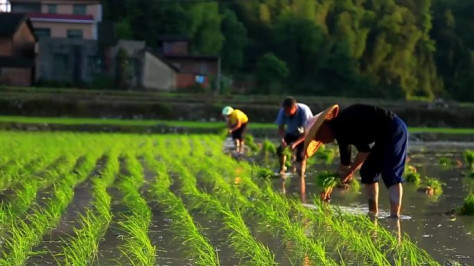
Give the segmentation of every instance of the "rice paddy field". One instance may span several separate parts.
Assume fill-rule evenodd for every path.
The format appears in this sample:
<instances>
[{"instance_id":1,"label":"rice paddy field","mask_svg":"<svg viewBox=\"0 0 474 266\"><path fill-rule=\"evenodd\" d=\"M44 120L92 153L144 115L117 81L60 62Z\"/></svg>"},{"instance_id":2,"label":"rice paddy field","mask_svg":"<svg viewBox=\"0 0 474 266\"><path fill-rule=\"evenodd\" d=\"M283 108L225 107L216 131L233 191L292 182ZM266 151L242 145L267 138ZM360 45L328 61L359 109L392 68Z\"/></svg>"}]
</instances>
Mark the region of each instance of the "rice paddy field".
<instances>
[{"instance_id":1,"label":"rice paddy field","mask_svg":"<svg viewBox=\"0 0 474 266\"><path fill-rule=\"evenodd\" d=\"M474 182L458 168L444 168L443 165L462 160L462 144L454 153L452 145L443 148L419 146L412 149L411 162L423 176L437 176L443 186L443 195L431 197L417 191L416 185L407 183L404 206L404 219L398 220L383 218L371 220L364 213L364 198L359 188L335 189L331 204L319 202L319 186L314 178L319 171L334 169L331 152L314 159L308 171L304 189L296 176L290 176L284 180L261 174L274 168L271 145L267 145L269 154L260 152L235 159L225 151L222 137L215 135L146 135L94 133L0 132L0 265L473 265L474 259L472 253L474 224L472 216L462 216L457 213ZM385 188L381 187L381 216L387 208Z\"/></svg>"}]
</instances>

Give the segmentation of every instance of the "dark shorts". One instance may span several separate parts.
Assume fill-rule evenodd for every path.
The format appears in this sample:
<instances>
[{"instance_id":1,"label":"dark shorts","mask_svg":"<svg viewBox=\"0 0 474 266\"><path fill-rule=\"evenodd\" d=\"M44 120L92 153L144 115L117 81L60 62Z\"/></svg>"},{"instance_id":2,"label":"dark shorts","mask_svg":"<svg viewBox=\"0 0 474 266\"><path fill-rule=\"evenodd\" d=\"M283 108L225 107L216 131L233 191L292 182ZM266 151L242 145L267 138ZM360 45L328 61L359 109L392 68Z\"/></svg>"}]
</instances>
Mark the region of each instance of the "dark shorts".
<instances>
[{"instance_id":1,"label":"dark shorts","mask_svg":"<svg viewBox=\"0 0 474 266\"><path fill-rule=\"evenodd\" d=\"M388 188L393 185L403 182L403 175L407 153L407 149L408 133L406 124L399 118L396 115L392 120L390 130L390 135L387 142L382 144L375 143L368 157L361 168L360 173L362 179L362 183L367 184L371 184L379 181L381 175L386 187Z\"/></svg>"},{"instance_id":2,"label":"dark shorts","mask_svg":"<svg viewBox=\"0 0 474 266\"><path fill-rule=\"evenodd\" d=\"M303 153L304 146L304 142L301 142L300 144L295 147L296 153L296 160L299 162L303 160L302 151ZM287 133L284 137L285 142L288 144L289 144L295 141L301 137L301 135L297 135L297 136L290 134ZM277 149L277 155L280 156L282 155L284 149L280 146Z\"/></svg>"},{"instance_id":3,"label":"dark shorts","mask_svg":"<svg viewBox=\"0 0 474 266\"><path fill-rule=\"evenodd\" d=\"M247 123L242 123L244 124L241 124L240 128L239 128L231 133L232 137L233 140L237 139L241 141L243 140L243 137L247 127Z\"/></svg>"}]
</instances>

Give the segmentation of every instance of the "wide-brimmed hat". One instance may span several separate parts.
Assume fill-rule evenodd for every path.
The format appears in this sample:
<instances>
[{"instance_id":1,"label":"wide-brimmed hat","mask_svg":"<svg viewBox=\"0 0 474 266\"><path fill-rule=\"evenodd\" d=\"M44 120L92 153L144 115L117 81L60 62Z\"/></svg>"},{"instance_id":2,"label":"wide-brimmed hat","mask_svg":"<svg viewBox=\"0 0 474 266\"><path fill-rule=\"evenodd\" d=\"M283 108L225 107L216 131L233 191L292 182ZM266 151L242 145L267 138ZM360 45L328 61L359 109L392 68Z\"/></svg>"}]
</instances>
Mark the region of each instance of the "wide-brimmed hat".
<instances>
[{"instance_id":1,"label":"wide-brimmed hat","mask_svg":"<svg viewBox=\"0 0 474 266\"><path fill-rule=\"evenodd\" d=\"M316 115L309 119L306 123L305 129L304 152L307 157L311 157L318 149L322 143L315 138L320 128L324 121L333 119L338 115L339 109L339 105L333 105Z\"/></svg>"}]
</instances>

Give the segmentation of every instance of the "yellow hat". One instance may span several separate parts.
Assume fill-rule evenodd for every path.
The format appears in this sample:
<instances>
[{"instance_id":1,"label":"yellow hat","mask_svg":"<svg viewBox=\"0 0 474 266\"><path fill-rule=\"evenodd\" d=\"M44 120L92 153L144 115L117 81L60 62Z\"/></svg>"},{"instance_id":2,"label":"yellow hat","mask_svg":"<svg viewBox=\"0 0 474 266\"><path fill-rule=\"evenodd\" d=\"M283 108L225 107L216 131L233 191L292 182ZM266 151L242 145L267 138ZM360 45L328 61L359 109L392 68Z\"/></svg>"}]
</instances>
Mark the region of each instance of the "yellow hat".
<instances>
[{"instance_id":1,"label":"yellow hat","mask_svg":"<svg viewBox=\"0 0 474 266\"><path fill-rule=\"evenodd\" d=\"M324 121L333 119L338 115L339 109L339 105L333 105L316 115L309 119L306 124L305 129L304 152L307 157L311 157L318 149L322 143L316 140L315 138L320 128Z\"/></svg>"}]
</instances>

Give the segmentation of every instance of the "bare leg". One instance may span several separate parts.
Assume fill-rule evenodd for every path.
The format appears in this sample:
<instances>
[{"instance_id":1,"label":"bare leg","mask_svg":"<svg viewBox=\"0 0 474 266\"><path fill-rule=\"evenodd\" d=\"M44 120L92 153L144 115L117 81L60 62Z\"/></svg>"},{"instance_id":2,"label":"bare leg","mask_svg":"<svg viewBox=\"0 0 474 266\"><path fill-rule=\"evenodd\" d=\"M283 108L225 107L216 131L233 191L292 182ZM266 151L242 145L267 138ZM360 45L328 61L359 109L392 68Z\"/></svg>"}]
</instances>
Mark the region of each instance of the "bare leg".
<instances>
[{"instance_id":1,"label":"bare leg","mask_svg":"<svg viewBox=\"0 0 474 266\"><path fill-rule=\"evenodd\" d=\"M395 217L396 218L400 216L401 204L402 204L403 188L401 183L397 183L399 184L392 185L388 190L389 190L390 203L391 211L390 213L391 217Z\"/></svg>"},{"instance_id":2,"label":"bare leg","mask_svg":"<svg viewBox=\"0 0 474 266\"><path fill-rule=\"evenodd\" d=\"M238 152L243 153L244 153L244 141L242 138L240 141L240 151Z\"/></svg>"},{"instance_id":3,"label":"bare leg","mask_svg":"<svg viewBox=\"0 0 474 266\"><path fill-rule=\"evenodd\" d=\"M286 180L283 176L280 180L281 184L281 192L282 194L286 194Z\"/></svg>"},{"instance_id":4,"label":"bare leg","mask_svg":"<svg viewBox=\"0 0 474 266\"><path fill-rule=\"evenodd\" d=\"M284 174L286 171L286 165L285 167L286 161L286 155L282 154L281 156L280 154L280 174Z\"/></svg>"},{"instance_id":5,"label":"bare leg","mask_svg":"<svg viewBox=\"0 0 474 266\"><path fill-rule=\"evenodd\" d=\"M369 215L372 216L376 217L378 214L378 199L379 189L378 182L371 184L365 184L365 191L367 196L369 208Z\"/></svg>"},{"instance_id":6,"label":"bare leg","mask_svg":"<svg viewBox=\"0 0 474 266\"><path fill-rule=\"evenodd\" d=\"M302 203L306 203L306 199L305 186L305 177L303 176L301 176L300 181L301 182L300 185L300 194Z\"/></svg>"},{"instance_id":7,"label":"bare leg","mask_svg":"<svg viewBox=\"0 0 474 266\"><path fill-rule=\"evenodd\" d=\"M240 151L240 147L241 143L239 139L235 139L235 151L238 152Z\"/></svg>"},{"instance_id":8,"label":"bare leg","mask_svg":"<svg viewBox=\"0 0 474 266\"><path fill-rule=\"evenodd\" d=\"M298 164L300 164L299 173L300 176L303 177L305 176L306 164L306 159L304 159Z\"/></svg>"}]
</instances>

